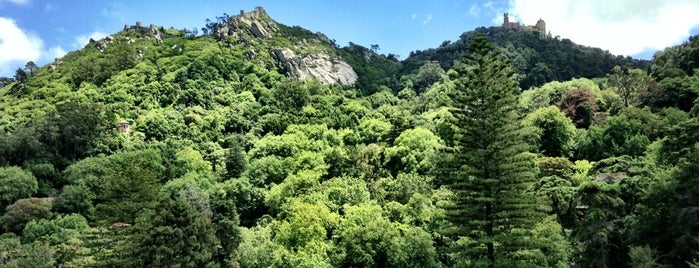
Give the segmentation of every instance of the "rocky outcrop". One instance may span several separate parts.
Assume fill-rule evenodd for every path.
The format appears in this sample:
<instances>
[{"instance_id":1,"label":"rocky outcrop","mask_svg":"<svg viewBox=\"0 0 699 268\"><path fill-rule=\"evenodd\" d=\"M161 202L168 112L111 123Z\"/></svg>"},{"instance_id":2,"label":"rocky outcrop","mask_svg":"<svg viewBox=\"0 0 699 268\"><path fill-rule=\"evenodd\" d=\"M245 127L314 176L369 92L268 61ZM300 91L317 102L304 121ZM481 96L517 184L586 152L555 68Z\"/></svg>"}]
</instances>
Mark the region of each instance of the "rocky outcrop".
<instances>
[{"instance_id":1,"label":"rocky outcrop","mask_svg":"<svg viewBox=\"0 0 699 268\"><path fill-rule=\"evenodd\" d=\"M100 52L104 52L107 46L113 42L114 42L114 38L110 35L109 35L102 39L98 42L92 39L90 39L89 43L97 42L96 47Z\"/></svg>"},{"instance_id":2,"label":"rocky outcrop","mask_svg":"<svg viewBox=\"0 0 699 268\"><path fill-rule=\"evenodd\" d=\"M326 52L298 55L290 48L280 48L270 51L271 55L286 72L290 76L300 80L315 79L324 84L330 84L353 85L357 79L357 75L349 64L343 61L332 58ZM219 21L207 24L208 32L220 39L237 39L237 44L250 44L249 38L264 39L272 39L275 33L280 30L278 25L270 18L262 7L257 7L251 12L241 11L238 15L227 17L220 17ZM302 50L324 43L334 45L334 42L321 33L317 33L318 39L313 39L314 45L304 39L298 42L296 46ZM258 52L253 49L245 52L245 57L249 60L256 59Z\"/></svg>"},{"instance_id":3,"label":"rocky outcrop","mask_svg":"<svg viewBox=\"0 0 699 268\"><path fill-rule=\"evenodd\" d=\"M327 54L323 52L302 56L297 55L289 48L272 49L272 55L286 71L289 76L294 77L300 80L315 79L324 84L330 84L353 85L356 81L358 77L350 65L343 61L339 60L334 60Z\"/></svg>"},{"instance_id":4,"label":"rocky outcrop","mask_svg":"<svg viewBox=\"0 0 699 268\"><path fill-rule=\"evenodd\" d=\"M95 41L94 39L90 39L89 42L92 43L96 43L95 48L101 52L105 52L104 51L108 46L116 41L116 38L110 35L109 35L104 38L99 40L100 41ZM130 44L136 42L136 40L132 38L128 37L119 37L119 38L123 43L124 41L128 44ZM147 35L146 38L148 38Z\"/></svg>"},{"instance_id":5,"label":"rocky outcrop","mask_svg":"<svg viewBox=\"0 0 699 268\"><path fill-rule=\"evenodd\" d=\"M272 33L280 30L274 21L273 23L262 7L257 7L253 11L245 13L244 11L240 11L240 15L230 17L225 23L219 25L212 33L220 39L224 39L233 36L237 36L242 37L237 34L242 30L246 30L253 36L257 38L268 39L272 38Z\"/></svg>"},{"instance_id":6,"label":"rocky outcrop","mask_svg":"<svg viewBox=\"0 0 699 268\"><path fill-rule=\"evenodd\" d=\"M251 33L256 37L259 38L265 38L267 39L272 38L272 37L265 28L260 26L257 22L252 22L250 28Z\"/></svg>"}]
</instances>

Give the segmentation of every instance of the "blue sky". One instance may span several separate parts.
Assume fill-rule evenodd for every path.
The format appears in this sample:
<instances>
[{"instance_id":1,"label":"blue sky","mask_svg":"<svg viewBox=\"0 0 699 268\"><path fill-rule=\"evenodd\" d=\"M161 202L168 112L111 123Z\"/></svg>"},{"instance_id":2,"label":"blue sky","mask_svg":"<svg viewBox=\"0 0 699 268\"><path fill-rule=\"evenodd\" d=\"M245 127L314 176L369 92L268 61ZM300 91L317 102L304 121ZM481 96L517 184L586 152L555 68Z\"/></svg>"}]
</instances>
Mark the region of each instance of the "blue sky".
<instances>
[{"instance_id":1,"label":"blue sky","mask_svg":"<svg viewBox=\"0 0 699 268\"><path fill-rule=\"evenodd\" d=\"M241 10L249 11L261 5L274 20L287 25L298 25L313 31L320 31L343 46L350 42L366 46L377 44L381 47L380 53L400 55L402 60L412 51L435 47L446 40L456 40L462 32L481 26L495 26L501 24L503 12L509 12L511 19L526 24L533 24L540 18L544 19L552 35L570 39L584 45L599 47L615 54L628 55L641 58L651 58L655 51L685 41L690 34L699 34L699 0L614 0L590 0L586 1L566 0L491 0L487 1L459 0L410 1L400 0L374 1L361 0L235 1L96 1L0 0L0 76L12 76L16 68L31 60L40 65L48 63L70 51L82 48L90 38L98 39L121 30L125 24L143 23L178 28L201 28L206 18L212 19L225 13L236 14Z\"/></svg>"}]
</instances>

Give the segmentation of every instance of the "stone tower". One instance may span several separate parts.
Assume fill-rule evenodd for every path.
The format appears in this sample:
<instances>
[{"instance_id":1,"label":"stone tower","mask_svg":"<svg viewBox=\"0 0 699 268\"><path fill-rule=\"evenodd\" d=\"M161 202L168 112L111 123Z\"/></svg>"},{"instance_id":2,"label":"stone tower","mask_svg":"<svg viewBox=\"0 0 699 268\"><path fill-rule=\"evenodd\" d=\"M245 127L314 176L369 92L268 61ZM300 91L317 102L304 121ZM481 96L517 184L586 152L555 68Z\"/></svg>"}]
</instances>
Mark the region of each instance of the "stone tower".
<instances>
[{"instance_id":1,"label":"stone tower","mask_svg":"<svg viewBox=\"0 0 699 268\"><path fill-rule=\"evenodd\" d=\"M503 25L508 25L509 23L509 15L506 11L506 13L504 13L504 20Z\"/></svg>"},{"instance_id":2,"label":"stone tower","mask_svg":"<svg viewBox=\"0 0 699 268\"><path fill-rule=\"evenodd\" d=\"M537 22L535 26L535 30L536 29L542 33L542 34L546 34L546 24L544 20L540 18Z\"/></svg>"}]
</instances>

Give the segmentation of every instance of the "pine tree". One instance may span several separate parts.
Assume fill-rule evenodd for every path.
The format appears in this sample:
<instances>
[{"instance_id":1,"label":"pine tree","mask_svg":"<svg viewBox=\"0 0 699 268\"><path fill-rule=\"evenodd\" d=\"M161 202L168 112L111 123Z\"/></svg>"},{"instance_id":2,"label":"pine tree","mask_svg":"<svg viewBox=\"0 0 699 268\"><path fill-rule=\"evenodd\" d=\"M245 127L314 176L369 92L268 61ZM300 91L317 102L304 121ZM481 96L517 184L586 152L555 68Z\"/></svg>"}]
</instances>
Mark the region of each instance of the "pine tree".
<instances>
[{"instance_id":1,"label":"pine tree","mask_svg":"<svg viewBox=\"0 0 699 268\"><path fill-rule=\"evenodd\" d=\"M189 186L179 192L175 198L164 198L152 213L145 212L135 226L134 233L117 248L125 253L115 256L123 259L118 261L111 260L109 266L130 267L216 267L220 265L214 262L221 244L216 235L216 231L211 219L213 215L210 209L208 197L199 189L194 186Z\"/></svg>"},{"instance_id":2,"label":"pine tree","mask_svg":"<svg viewBox=\"0 0 699 268\"><path fill-rule=\"evenodd\" d=\"M457 240L454 247L457 264L471 266L505 267L546 265L544 257L531 232L532 227L543 220L544 214L538 207L537 199L526 190L534 180L534 163L523 138L524 131L519 124L520 119L516 112L516 99L517 83L511 79L513 73L506 63L500 60L497 52L483 34L479 35L468 47L472 53L465 56L465 63L459 64L450 71L450 77L455 83L455 88L450 94L451 102L450 109L456 119L452 126L455 133L453 140L448 143L453 147L445 153L446 163L440 171L444 183L449 186L455 195L454 203L448 207L447 216L454 227L450 233Z\"/></svg>"}]
</instances>

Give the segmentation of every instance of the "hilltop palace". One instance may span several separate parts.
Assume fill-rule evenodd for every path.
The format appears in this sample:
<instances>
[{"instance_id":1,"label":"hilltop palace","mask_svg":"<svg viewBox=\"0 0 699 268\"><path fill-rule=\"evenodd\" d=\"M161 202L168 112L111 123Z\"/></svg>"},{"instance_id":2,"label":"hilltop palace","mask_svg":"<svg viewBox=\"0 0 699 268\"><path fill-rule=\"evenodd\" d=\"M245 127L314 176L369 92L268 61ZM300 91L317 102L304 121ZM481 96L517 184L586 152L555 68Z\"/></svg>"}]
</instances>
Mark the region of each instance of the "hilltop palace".
<instances>
[{"instance_id":1,"label":"hilltop palace","mask_svg":"<svg viewBox=\"0 0 699 268\"><path fill-rule=\"evenodd\" d=\"M541 32L542 36L546 35L546 24L544 20L543 19L539 19L535 25L527 25L521 24L517 22L510 22L509 19L509 15L508 13L504 13L504 17L502 26L503 28L512 29L531 31L536 31Z\"/></svg>"}]
</instances>

